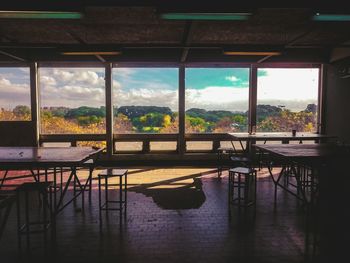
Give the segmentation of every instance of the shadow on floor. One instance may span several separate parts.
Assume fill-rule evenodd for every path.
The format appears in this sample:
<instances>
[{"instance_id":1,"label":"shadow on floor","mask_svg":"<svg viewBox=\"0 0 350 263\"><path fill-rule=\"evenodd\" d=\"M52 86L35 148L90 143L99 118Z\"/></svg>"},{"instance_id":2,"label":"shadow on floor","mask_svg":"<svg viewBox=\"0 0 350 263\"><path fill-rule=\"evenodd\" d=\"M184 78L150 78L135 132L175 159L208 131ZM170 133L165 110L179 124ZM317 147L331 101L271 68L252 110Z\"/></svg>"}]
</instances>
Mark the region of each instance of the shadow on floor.
<instances>
[{"instance_id":1,"label":"shadow on floor","mask_svg":"<svg viewBox=\"0 0 350 263\"><path fill-rule=\"evenodd\" d=\"M167 189L145 189L142 191L146 196L151 197L158 206L163 209L197 209L202 206L206 199L206 197L202 189L202 183L200 178L194 178L193 183L183 186L175 188Z\"/></svg>"},{"instance_id":2,"label":"shadow on floor","mask_svg":"<svg viewBox=\"0 0 350 263\"><path fill-rule=\"evenodd\" d=\"M162 209L195 209L200 207L206 201L206 197L202 189L202 182L199 177L203 175L203 173L199 173L170 179L148 184L141 185L129 188L129 190L141 193L148 197L152 197L153 201ZM182 183L179 181L188 180L191 179L194 181L191 183Z\"/></svg>"}]
</instances>

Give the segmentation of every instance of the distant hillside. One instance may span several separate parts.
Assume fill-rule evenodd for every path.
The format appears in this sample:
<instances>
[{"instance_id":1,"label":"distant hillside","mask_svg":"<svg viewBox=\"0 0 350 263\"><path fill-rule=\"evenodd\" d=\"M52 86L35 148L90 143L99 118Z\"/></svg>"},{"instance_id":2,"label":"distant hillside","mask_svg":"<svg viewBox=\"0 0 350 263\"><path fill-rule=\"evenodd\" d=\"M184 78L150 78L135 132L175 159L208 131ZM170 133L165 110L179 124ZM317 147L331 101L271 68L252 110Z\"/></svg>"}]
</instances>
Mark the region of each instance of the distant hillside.
<instances>
[{"instance_id":1,"label":"distant hillside","mask_svg":"<svg viewBox=\"0 0 350 263\"><path fill-rule=\"evenodd\" d=\"M235 115L246 115L246 113L242 112L234 112L221 110L217 110L207 111L203 109L196 108L192 108L186 111L186 115L196 118L201 118L207 121L212 122L216 122L225 117L231 117Z\"/></svg>"},{"instance_id":2,"label":"distant hillside","mask_svg":"<svg viewBox=\"0 0 350 263\"><path fill-rule=\"evenodd\" d=\"M115 115L118 115L116 114L121 113L127 116L131 119L135 118L136 117L140 117L145 115L149 113L157 113L171 115L173 113L169 107L146 106L145 106L123 106L116 109L115 110Z\"/></svg>"}]
</instances>

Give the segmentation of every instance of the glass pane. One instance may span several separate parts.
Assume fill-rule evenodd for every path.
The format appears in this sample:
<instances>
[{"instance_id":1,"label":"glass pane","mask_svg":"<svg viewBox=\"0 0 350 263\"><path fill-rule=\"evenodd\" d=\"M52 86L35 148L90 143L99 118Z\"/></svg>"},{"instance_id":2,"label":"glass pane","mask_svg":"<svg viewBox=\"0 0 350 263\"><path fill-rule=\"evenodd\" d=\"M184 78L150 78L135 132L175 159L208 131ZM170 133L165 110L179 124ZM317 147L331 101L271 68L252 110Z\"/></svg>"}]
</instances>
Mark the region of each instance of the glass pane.
<instances>
[{"instance_id":1,"label":"glass pane","mask_svg":"<svg viewBox=\"0 0 350 263\"><path fill-rule=\"evenodd\" d=\"M40 68L40 86L41 108L41 133L46 134L96 134L105 133L105 91L104 68Z\"/></svg>"},{"instance_id":2,"label":"glass pane","mask_svg":"<svg viewBox=\"0 0 350 263\"><path fill-rule=\"evenodd\" d=\"M185 128L187 133L219 133L247 131L247 126L249 102L249 68L188 68L186 71L186 91L185 95L186 103L186 126Z\"/></svg>"},{"instance_id":3,"label":"glass pane","mask_svg":"<svg viewBox=\"0 0 350 263\"><path fill-rule=\"evenodd\" d=\"M31 121L31 110L30 106L31 102L30 93L30 72L29 68L22 68L9 67L5 68L0 68L0 121Z\"/></svg>"},{"instance_id":4,"label":"glass pane","mask_svg":"<svg viewBox=\"0 0 350 263\"><path fill-rule=\"evenodd\" d=\"M300 132L315 132L317 129L316 125L317 119L318 83L319 68L262 68L258 70L257 110L257 131L272 132L290 132L293 128Z\"/></svg>"},{"instance_id":5,"label":"glass pane","mask_svg":"<svg viewBox=\"0 0 350 263\"><path fill-rule=\"evenodd\" d=\"M114 133L178 133L178 68L113 68L113 87L114 95L113 99L114 111Z\"/></svg>"}]
</instances>

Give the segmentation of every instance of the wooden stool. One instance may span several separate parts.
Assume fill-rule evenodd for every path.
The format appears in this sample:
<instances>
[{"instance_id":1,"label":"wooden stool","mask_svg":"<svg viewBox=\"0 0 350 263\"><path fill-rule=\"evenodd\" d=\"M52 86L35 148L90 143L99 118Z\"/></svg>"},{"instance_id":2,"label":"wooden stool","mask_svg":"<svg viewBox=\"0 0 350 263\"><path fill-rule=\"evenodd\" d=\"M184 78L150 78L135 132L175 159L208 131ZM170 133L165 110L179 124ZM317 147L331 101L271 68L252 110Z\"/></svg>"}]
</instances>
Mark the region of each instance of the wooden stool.
<instances>
[{"instance_id":1,"label":"wooden stool","mask_svg":"<svg viewBox=\"0 0 350 263\"><path fill-rule=\"evenodd\" d=\"M102 224L102 210L108 211L111 210L118 210L120 217L120 223L122 223L122 214L126 217L127 203L127 176L128 170L122 169L108 168L110 169L103 170L98 176L99 203L99 208L100 224ZM108 188L111 184L108 183L108 178L119 177L119 184L117 184L119 187L119 200L109 200L108 195ZM101 190L102 185L101 183L102 179L104 179L105 195L105 203L102 205L101 196L102 195ZM111 207L110 204L114 204L120 204L116 207ZM122 182L124 177L124 183ZM124 191L124 196L123 194Z\"/></svg>"},{"instance_id":2,"label":"wooden stool","mask_svg":"<svg viewBox=\"0 0 350 263\"><path fill-rule=\"evenodd\" d=\"M219 147L217 150L217 164L218 178L219 176L219 179L222 174L222 170L224 158L225 155L229 155L230 157L234 152L235 154L235 150L234 148L226 147Z\"/></svg>"},{"instance_id":3,"label":"wooden stool","mask_svg":"<svg viewBox=\"0 0 350 263\"><path fill-rule=\"evenodd\" d=\"M23 248L22 247L21 240L22 235L26 235L27 251L30 247L30 234L43 233L44 235L44 244L46 248L47 242L47 232L51 226L52 230L51 238L54 239L55 232L55 223L52 202L52 197L51 192L52 182L35 182L33 183L24 183L16 189L17 213L17 223L18 245L19 249ZM29 196L29 192L37 192L39 197L40 204L39 209L43 209L43 213L40 213L41 218L37 221L31 221L30 218L31 211ZM24 194L25 203L24 206L24 223L21 222L21 194Z\"/></svg>"},{"instance_id":4,"label":"wooden stool","mask_svg":"<svg viewBox=\"0 0 350 263\"><path fill-rule=\"evenodd\" d=\"M247 207L251 205L256 204L256 193L257 173L255 169L244 167L237 167L229 169L229 186L228 195L229 205L234 204L240 207ZM237 188L237 195L234 190L234 189Z\"/></svg>"}]
</instances>

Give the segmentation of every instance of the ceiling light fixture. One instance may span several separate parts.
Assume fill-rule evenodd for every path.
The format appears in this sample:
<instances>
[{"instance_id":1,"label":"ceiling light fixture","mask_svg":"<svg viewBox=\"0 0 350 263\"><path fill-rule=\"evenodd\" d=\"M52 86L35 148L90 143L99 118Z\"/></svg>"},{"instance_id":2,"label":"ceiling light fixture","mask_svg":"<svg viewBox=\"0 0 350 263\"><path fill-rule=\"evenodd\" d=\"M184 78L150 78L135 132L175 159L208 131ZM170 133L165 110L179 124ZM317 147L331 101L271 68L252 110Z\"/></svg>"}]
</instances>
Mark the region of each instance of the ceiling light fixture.
<instances>
[{"instance_id":1,"label":"ceiling light fixture","mask_svg":"<svg viewBox=\"0 0 350 263\"><path fill-rule=\"evenodd\" d=\"M119 55L122 53L119 51L67 51L65 52L61 52L62 55L80 55L84 56L85 55L105 55L109 56L114 55Z\"/></svg>"},{"instance_id":2,"label":"ceiling light fixture","mask_svg":"<svg viewBox=\"0 0 350 263\"><path fill-rule=\"evenodd\" d=\"M277 56L282 54L281 52L275 51L225 51L223 52L225 55L229 55L246 56Z\"/></svg>"},{"instance_id":3,"label":"ceiling light fixture","mask_svg":"<svg viewBox=\"0 0 350 263\"><path fill-rule=\"evenodd\" d=\"M171 20L248 20L249 18L252 14L250 13L163 13L162 15L161 13L161 18Z\"/></svg>"},{"instance_id":4,"label":"ceiling light fixture","mask_svg":"<svg viewBox=\"0 0 350 263\"><path fill-rule=\"evenodd\" d=\"M316 13L312 18L312 20L317 21L330 21L337 22L346 21L350 21L350 14L326 14Z\"/></svg>"},{"instance_id":5,"label":"ceiling light fixture","mask_svg":"<svg viewBox=\"0 0 350 263\"><path fill-rule=\"evenodd\" d=\"M51 11L1 11L0 9L0 19L81 19L83 16L83 14L79 12L71 12Z\"/></svg>"}]
</instances>

